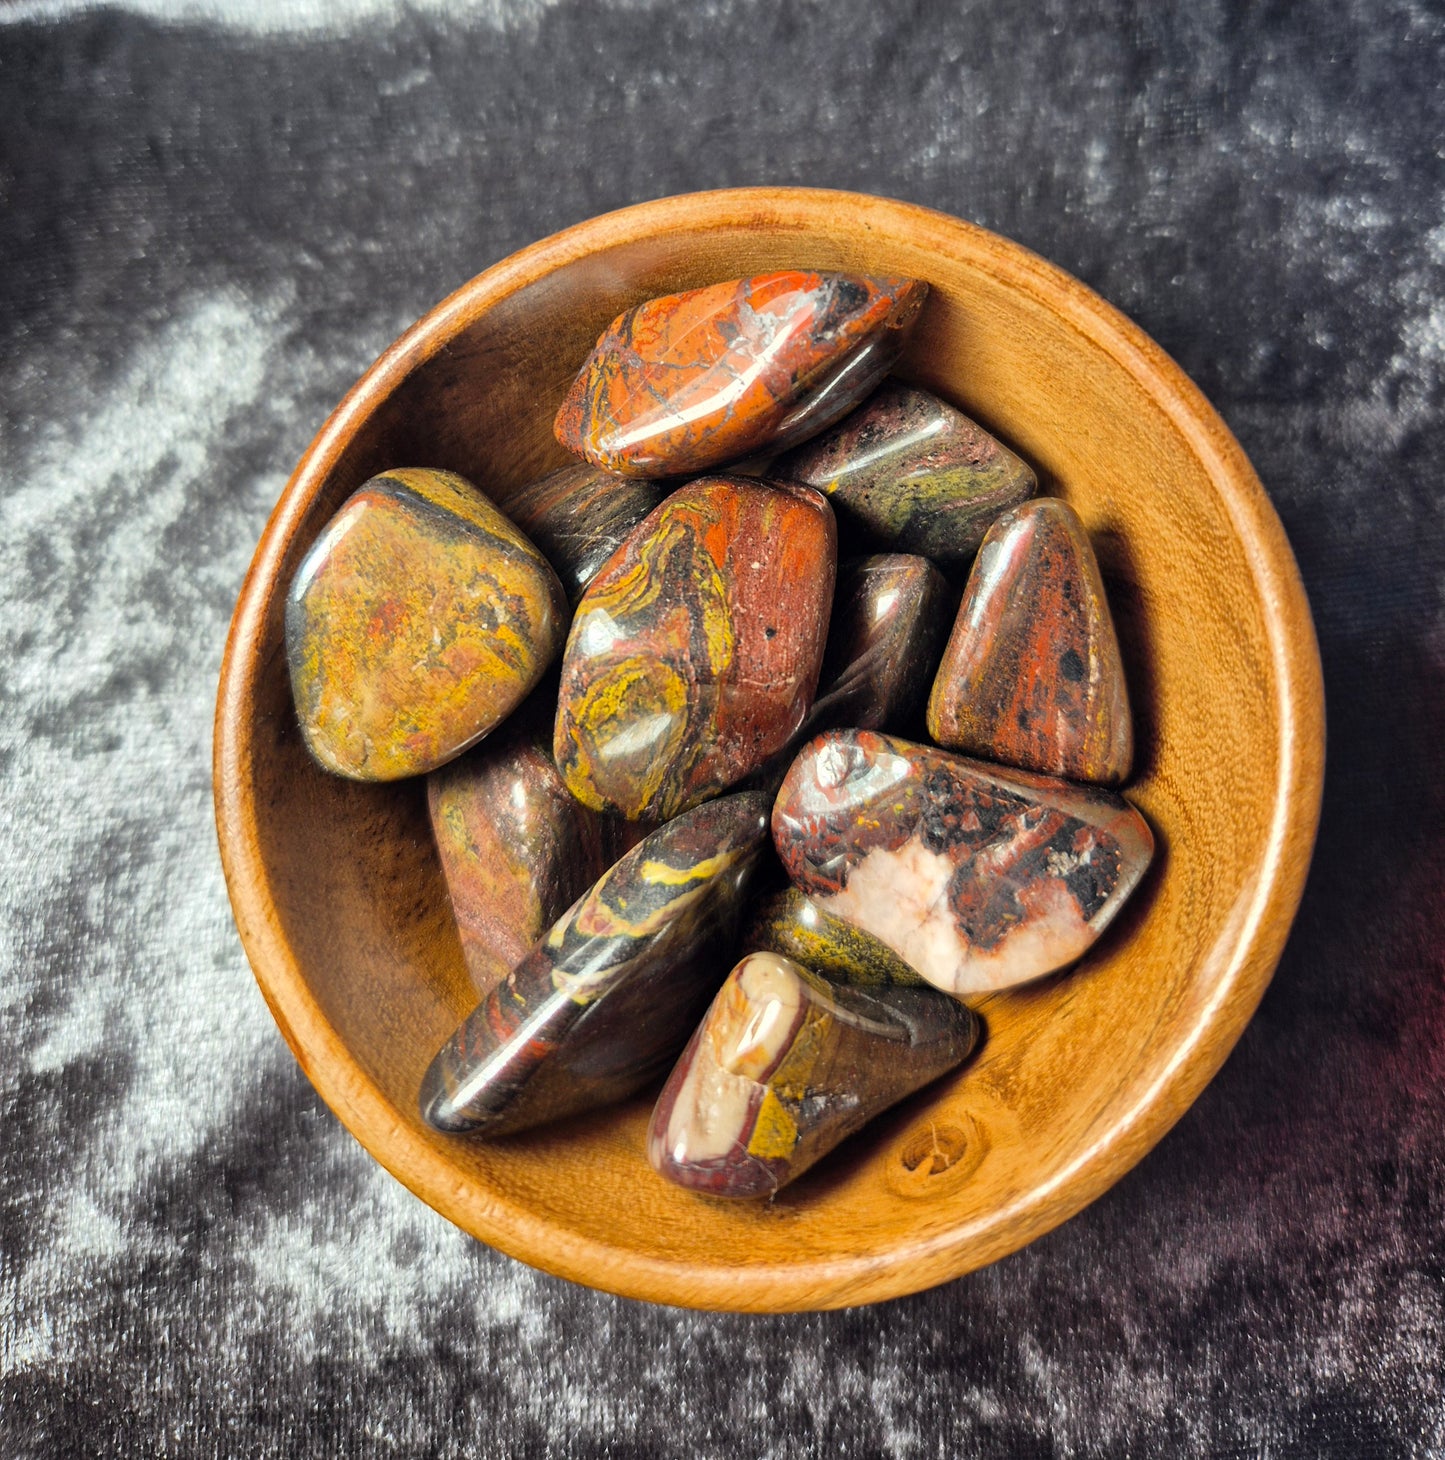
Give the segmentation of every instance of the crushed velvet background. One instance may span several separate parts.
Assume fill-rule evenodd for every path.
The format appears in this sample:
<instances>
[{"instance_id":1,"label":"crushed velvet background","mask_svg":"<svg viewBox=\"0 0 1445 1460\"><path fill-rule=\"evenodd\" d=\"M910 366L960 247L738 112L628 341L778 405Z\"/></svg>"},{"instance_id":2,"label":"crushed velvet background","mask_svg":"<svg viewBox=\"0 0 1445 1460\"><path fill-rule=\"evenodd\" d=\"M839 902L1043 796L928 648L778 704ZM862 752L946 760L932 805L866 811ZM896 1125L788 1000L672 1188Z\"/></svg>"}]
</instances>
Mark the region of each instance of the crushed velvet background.
<instances>
[{"instance_id":1,"label":"crushed velvet background","mask_svg":"<svg viewBox=\"0 0 1445 1460\"><path fill-rule=\"evenodd\" d=\"M492 0L485 4L140 0L128 7L0 3L0 1415L3 1456L706 1456L1445 1455L1445 832L1440 753L1445 744L1445 15L1437 5L1351 0L1307 4L886 3L863 0ZM995 1268L918 1297L867 1310L767 1319L689 1314L622 1301L541 1276L464 1238L378 1169L319 1102L271 1024L234 935L215 848L209 785L210 716L226 624L253 546L291 465L347 385L404 326L460 282L519 246L590 214L663 193L765 181L841 186L912 199L999 229L1073 271L1138 320L1203 385L1255 461L1294 542L1318 623L1329 695L1330 765L1318 854L1295 934L1257 1019L1198 1106L1136 1171L1074 1221Z\"/></svg>"}]
</instances>

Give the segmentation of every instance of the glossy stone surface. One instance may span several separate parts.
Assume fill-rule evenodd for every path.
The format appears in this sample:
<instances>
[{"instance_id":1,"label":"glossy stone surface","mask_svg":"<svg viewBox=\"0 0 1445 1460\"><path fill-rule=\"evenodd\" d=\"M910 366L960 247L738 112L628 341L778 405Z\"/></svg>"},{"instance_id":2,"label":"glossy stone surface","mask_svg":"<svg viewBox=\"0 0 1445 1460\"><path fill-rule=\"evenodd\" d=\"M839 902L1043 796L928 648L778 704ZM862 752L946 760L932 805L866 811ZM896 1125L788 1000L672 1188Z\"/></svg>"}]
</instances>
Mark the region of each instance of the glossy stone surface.
<instances>
[{"instance_id":1,"label":"glossy stone surface","mask_svg":"<svg viewBox=\"0 0 1445 1460\"><path fill-rule=\"evenodd\" d=\"M1039 498L1006 514L993 525L981 546L928 701L928 733L942 745L1009 764L1075 780L1114 784L1128 777L1133 755L1132 719L1121 656L1099 569L1085 528L1073 509L1057 498Z\"/></svg>"},{"instance_id":2,"label":"glossy stone surface","mask_svg":"<svg viewBox=\"0 0 1445 1460\"><path fill-rule=\"evenodd\" d=\"M510 1133L621 1100L661 1073L682 1047L730 962L738 915L767 837L767 800L758 793L745 793L708 802L653 832L622 859L556 923L539 944L477 1007L435 1057L421 1087L423 1117L435 1127L448 1132Z\"/></svg>"},{"instance_id":3,"label":"glossy stone surface","mask_svg":"<svg viewBox=\"0 0 1445 1460\"><path fill-rule=\"evenodd\" d=\"M818 691L804 728L808 734L839 727L908 731L920 720L923 703L948 628L949 588L941 573L923 557L903 554L881 554L841 562Z\"/></svg>"},{"instance_id":4,"label":"glossy stone surface","mask_svg":"<svg viewBox=\"0 0 1445 1460\"><path fill-rule=\"evenodd\" d=\"M836 421L874 388L897 360L928 291L919 281L785 270L647 301L618 317L603 335L576 379L555 420L558 441L597 466L632 475L661 476L698 473L736 461L763 448L783 449Z\"/></svg>"},{"instance_id":5,"label":"glossy stone surface","mask_svg":"<svg viewBox=\"0 0 1445 1460\"><path fill-rule=\"evenodd\" d=\"M977 1021L966 1007L929 989L863 989L834 985L787 958L766 952L749 954L733 969L663 1090L649 1127L648 1156L655 1170L679 1185L722 1198L769 1196L802 1173L877 1114L960 1063L977 1039Z\"/></svg>"},{"instance_id":6,"label":"glossy stone surface","mask_svg":"<svg viewBox=\"0 0 1445 1460\"><path fill-rule=\"evenodd\" d=\"M286 646L294 699L307 746L324 768L359 780L386 781L434 770L486 735L523 700L555 657L567 628L567 605L556 575L536 548L470 482L450 472L415 469L392 471L371 479L351 496L314 542L292 581L286 607Z\"/></svg>"},{"instance_id":7,"label":"glossy stone surface","mask_svg":"<svg viewBox=\"0 0 1445 1460\"><path fill-rule=\"evenodd\" d=\"M965 564L977 548L989 525L1000 513L1032 496L1038 485L1032 468L975 422L929 392L891 380L836 427L772 463L774 475L822 490L834 505L845 539L854 535L874 545L920 554L950 568Z\"/></svg>"},{"instance_id":8,"label":"glossy stone surface","mask_svg":"<svg viewBox=\"0 0 1445 1460\"><path fill-rule=\"evenodd\" d=\"M480 746L427 777L430 819L468 968L479 996L497 985L527 955L549 927L641 837L640 825L596 813L573 798L553 764L550 746L553 698L540 689L507 725Z\"/></svg>"},{"instance_id":9,"label":"glossy stone surface","mask_svg":"<svg viewBox=\"0 0 1445 1460\"><path fill-rule=\"evenodd\" d=\"M831 980L863 986L893 985L920 986L927 982L882 941L871 934L827 912L791 886L762 899L756 906L739 942L742 950L778 953Z\"/></svg>"},{"instance_id":10,"label":"glossy stone surface","mask_svg":"<svg viewBox=\"0 0 1445 1460\"><path fill-rule=\"evenodd\" d=\"M664 498L664 489L646 480L625 477L584 463L559 469L527 485L507 500L507 514L550 561L574 606L597 573L636 526Z\"/></svg>"},{"instance_id":11,"label":"glossy stone surface","mask_svg":"<svg viewBox=\"0 0 1445 1460\"><path fill-rule=\"evenodd\" d=\"M644 520L592 584L578 606L564 655L553 751L569 789L587 805L631 817L661 821L738 782L790 741L811 705L825 643L835 570L834 522L826 502L814 492L738 478L701 478L676 492Z\"/></svg>"},{"instance_id":12,"label":"glossy stone surface","mask_svg":"<svg viewBox=\"0 0 1445 1460\"><path fill-rule=\"evenodd\" d=\"M1084 954L1115 915L1147 869L1153 853L1153 836L1139 812L1113 792L990 765L868 731L830 733L810 742L791 768L773 807L773 833L779 854L794 885L824 909L876 935L935 986L962 997L1010 987L1062 968Z\"/></svg>"}]
</instances>

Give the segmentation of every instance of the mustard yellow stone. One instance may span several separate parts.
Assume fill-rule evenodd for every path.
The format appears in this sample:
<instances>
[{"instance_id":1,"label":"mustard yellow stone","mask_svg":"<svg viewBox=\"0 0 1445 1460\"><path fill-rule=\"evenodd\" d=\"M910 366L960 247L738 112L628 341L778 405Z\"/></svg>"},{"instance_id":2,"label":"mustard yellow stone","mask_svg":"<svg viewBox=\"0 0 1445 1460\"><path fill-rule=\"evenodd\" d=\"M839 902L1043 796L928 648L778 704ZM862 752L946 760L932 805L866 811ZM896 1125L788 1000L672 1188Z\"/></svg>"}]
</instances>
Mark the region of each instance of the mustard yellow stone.
<instances>
[{"instance_id":1,"label":"mustard yellow stone","mask_svg":"<svg viewBox=\"0 0 1445 1460\"><path fill-rule=\"evenodd\" d=\"M293 578L286 609L287 654L296 708L307 746L320 765L338 774L367 781L386 781L432 771L484 737L526 697L560 649L567 629L567 600L553 570L527 538L472 485L456 473L410 468L377 475L356 491L324 529Z\"/></svg>"}]
</instances>

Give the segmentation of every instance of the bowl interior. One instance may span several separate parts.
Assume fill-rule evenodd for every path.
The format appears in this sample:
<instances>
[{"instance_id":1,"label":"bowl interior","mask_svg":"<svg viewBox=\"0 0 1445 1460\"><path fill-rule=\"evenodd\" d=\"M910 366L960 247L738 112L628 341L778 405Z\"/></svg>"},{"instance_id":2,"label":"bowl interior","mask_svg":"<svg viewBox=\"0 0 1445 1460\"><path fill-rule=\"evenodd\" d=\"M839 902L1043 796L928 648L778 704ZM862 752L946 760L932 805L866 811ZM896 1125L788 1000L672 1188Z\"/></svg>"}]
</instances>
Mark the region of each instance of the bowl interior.
<instances>
[{"instance_id":1,"label":"bowl interior","mask_svg":"<svg viewBox=\"0 0 1445 1460\"><path fill-rule=\"evenodd\" d=\"M584 1282L659 1301L753 1309L843 1305L913 1291L992 1260L1066 1218L1108 1185L1158 1139L1222 1062L1268 983L1300 891L1317 815L1322 724L1314 640L1288 546L1244 458L1200 395L1147 339L1081 286L1015 246L964 224L899 204L793 190L667 200L589 223L528 250L469 284L382 358L316 439L278 506L238 607L218 708L218 818L237 920L262 987L305 1069L352 1130L396 1175L461 1226L518 1257ZM294 722L282 642L283 593L302 554L343 498L371 474L396 464L446 467L466 474L497 500L566 459L550 434L556 403L599 332L622 308L653 295L789 265L926 278L934 291L901 372L960 405L1036 465L1044 488L1076 506L1096 543L1121 636L1136 716L1137 768L1128 792L1156 831L1158 859L1140 892L1086 960L1071 973L983 1003L987 1042L967 1067L896 1109L769 1204L719 1204L673 1189L651 1174L643 1152L650 1097L561 1127L493 1143L442 1138L421 1124L415 1095L428 1060L473 1002L427 822L421 782L366 787L326 775L309 760Z\"/></svg>"}]
</instances>

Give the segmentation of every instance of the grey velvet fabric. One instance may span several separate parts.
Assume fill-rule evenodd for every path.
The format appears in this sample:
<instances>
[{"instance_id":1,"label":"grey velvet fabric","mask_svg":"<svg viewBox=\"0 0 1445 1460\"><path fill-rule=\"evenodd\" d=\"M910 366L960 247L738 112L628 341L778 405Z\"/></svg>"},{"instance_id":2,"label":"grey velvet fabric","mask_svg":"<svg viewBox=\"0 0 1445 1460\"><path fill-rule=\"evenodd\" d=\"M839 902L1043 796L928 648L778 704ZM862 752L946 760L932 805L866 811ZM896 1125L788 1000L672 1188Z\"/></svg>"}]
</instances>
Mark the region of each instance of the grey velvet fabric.
<instances>
[{"instance_id":1,"label":"grey velvet fabric","mask_svg":"<svg viewBox=\"0 0 1445 1460\"><path fill-rule=\"evenodd\" d=\"M1439 765L1445 738L1445 124L1445 17L1438 5L1350 0L1295 5L714 0L493 0L484 4L140 0L126 8L31 2L0 6L0 1379L0 1455L49 1456L1445 1456L1445 808ZM1220 1076L1158 1150L1079 1218L992 1269L912 1299L838 1314L755 1319L649 1308L543 1277L465 1238L381 1172L311 1091L263 1007L233 930L214 844L209 781L210 716L227 621L254 543L293 462L349 383L404 326L466 278L525 243L601 210L666 193L761 181L880 191L964 216L1018 239L1083 278L1155 335L1213 399L1258 467L1296 548L1320 631L1329 699L1330 765L1319 851L1294 936L1260 1012Z\"/></svg>"}]
</instances>

